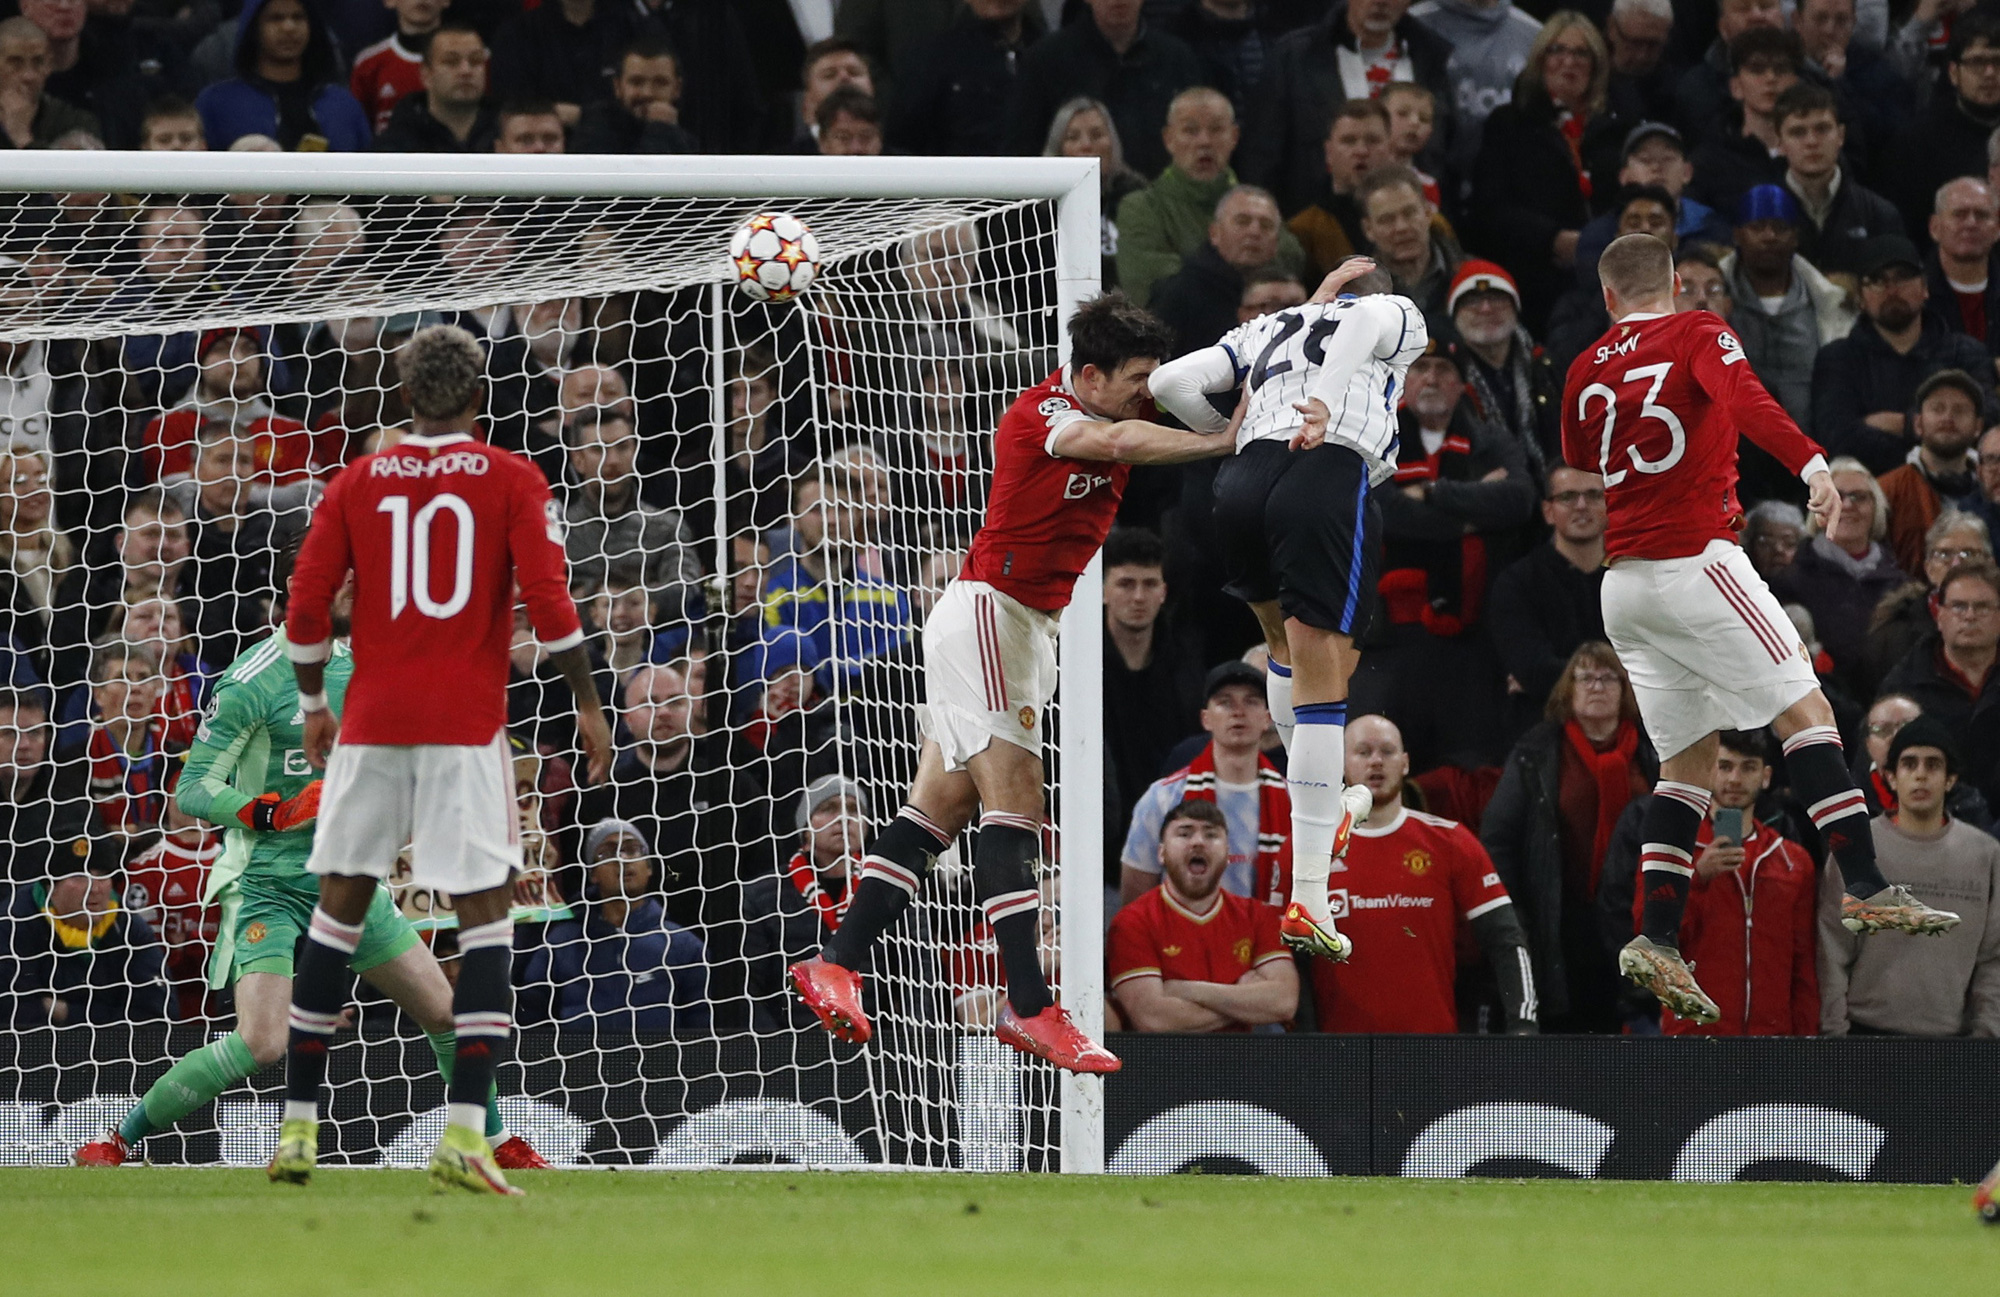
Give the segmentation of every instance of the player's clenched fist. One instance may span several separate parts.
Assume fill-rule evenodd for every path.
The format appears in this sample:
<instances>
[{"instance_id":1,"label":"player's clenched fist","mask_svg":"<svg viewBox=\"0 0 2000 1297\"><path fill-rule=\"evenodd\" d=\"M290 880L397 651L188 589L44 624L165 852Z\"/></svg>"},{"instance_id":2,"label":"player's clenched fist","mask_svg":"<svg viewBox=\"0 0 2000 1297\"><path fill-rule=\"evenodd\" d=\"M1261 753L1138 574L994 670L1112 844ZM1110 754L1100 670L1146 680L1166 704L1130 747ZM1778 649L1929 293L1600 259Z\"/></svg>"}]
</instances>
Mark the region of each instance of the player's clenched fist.
<instances>
[{"instance_id":1,"label":"player's clenched fist","mask_svg":"<svg viewBox=\"0 0 2000 1297\"><path fill-rule=\"evenodd\" d=\"M323 707L306 713L303 734L303 745L306 758L313 769L324 769L330 752L338 736L339 723L330 710Z\"/></svg>"}]
</instances>

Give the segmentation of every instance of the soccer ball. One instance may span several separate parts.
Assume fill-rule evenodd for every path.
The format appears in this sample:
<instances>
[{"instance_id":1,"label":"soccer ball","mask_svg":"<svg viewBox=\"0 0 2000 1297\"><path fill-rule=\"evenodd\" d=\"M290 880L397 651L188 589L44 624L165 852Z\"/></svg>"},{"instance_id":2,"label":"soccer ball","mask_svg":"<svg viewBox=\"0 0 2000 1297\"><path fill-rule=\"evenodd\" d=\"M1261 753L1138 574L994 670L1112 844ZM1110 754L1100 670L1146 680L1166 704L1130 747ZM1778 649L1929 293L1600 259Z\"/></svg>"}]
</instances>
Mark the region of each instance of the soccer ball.
<instances>
[{"instance_id":1,"label":"soccer ball","mask_svg":"<svg viewBox=\"0 0 2000 1297\"><path fill-rule=\"evenodd\" d=\"M741 292L758 301L784 302L794 300L814 281L819 269L819 250L816 238L803 220L785 213L761 213L748 219L735 232L728 247Z\"/></svg>"}]
</instances>

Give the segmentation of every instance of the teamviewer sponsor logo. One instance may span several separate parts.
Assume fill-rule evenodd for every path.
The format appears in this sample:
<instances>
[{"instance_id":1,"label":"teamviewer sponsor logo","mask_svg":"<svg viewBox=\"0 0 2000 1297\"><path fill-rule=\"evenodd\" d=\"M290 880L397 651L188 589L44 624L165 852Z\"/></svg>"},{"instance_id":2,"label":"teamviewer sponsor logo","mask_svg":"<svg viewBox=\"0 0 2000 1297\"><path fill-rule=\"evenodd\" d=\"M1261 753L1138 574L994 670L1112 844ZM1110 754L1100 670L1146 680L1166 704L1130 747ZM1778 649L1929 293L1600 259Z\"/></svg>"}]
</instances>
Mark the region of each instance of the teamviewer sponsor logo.
<instances>
[{"instance_id":1,"label":"teamviewer sponsor logo","mask_svg":"<svg viewBox=\"0 0 2000 1297\"><path fill-rule=\"evenodd\" d=\"M1388 909L1428 909L1434 905L1436 898L1429 896L1412 896L1401 894L1393 894L1377 897L1349 896L1343 891L1344 905L1354 911Z\"/></svg>"}]
</instances>

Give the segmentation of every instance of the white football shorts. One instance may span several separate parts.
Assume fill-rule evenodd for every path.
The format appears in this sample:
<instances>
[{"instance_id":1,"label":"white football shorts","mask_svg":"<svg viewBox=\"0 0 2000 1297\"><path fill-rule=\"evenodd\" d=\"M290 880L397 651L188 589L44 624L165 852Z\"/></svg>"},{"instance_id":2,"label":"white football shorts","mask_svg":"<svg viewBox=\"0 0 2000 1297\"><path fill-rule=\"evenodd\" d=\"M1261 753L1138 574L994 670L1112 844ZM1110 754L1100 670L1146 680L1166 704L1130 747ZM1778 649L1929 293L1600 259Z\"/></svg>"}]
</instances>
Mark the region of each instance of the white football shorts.
<instances>
[{"instance_id":1,"label":"white football shorts","mask_svg":"<svg viewBox=\"0 0 2000 1297\"><path fill-rule=\"evenodd\" d=\"M1817 676L1794 626L1740 547L1718 538L1696 556L1665 560L1622 560L1607 571L1602 584L1602 610L1609 639L1631 679L1648 734L1661 760L1676 755L1714 731L1760 729L1819 685Z\"/></svg>"},{"instance_id":2,"label":"white football shorts","mask_svg":"<svg viewBox=\"0 0 2000 1297\"><path fill-rule=\"evenodd\" d=\"M386 878L406 843L411 849L412 882L456 897L504 885L523 860L512 762L504 728L486 745L365 745L338 743L329 757L308 871L315 873Z\"/></svg>"},{"instance_id":3,"label":"white football shorts","mask_svg":"<svg viewBox=\"0 0 2000 1297\"><path fill-rule=\"evenodd\" d=\"M926 702L918 717L925 736L938 742L947 771L956 772L997 738L1041 755L1044 713L1057 685L1057 616L1030 608L986 583L957 579L949 583L923 626Z\"/></svg>"}]
</instances>

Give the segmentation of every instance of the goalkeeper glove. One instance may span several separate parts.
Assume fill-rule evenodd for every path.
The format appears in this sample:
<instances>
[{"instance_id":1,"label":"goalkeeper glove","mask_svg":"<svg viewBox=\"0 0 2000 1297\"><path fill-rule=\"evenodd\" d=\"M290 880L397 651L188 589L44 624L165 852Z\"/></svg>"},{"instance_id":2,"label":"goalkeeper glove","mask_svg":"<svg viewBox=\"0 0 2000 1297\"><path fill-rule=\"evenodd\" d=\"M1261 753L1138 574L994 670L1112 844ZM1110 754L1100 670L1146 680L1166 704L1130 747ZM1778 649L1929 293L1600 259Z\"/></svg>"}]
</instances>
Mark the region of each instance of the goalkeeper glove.
<instances>
[{"instance_id":1,"label":"goalkeeper glove","mask_svg":"<svg viewBox=\"0 0 2000 1297\"><path fill-rule=\"evenodd\" d=\"M245 826L258 831L287 831L309 825L317 816L323 780L314 780L291 799L282 799L276 792L267 792L245 805L238 813L238 818Z\"/></svg>"}]
</instances>

